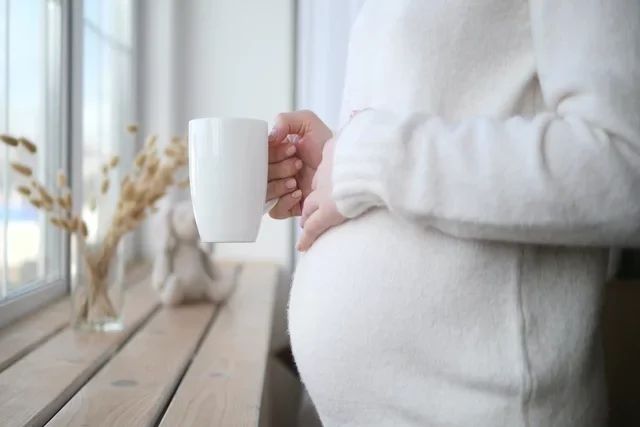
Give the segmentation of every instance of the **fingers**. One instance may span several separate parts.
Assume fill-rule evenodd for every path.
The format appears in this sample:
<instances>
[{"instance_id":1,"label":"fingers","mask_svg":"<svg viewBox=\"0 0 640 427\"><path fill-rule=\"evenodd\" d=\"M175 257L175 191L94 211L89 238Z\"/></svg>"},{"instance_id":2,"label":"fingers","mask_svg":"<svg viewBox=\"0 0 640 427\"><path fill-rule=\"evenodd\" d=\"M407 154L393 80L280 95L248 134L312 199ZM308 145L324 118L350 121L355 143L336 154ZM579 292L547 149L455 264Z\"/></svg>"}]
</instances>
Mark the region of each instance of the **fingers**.
<instances>
[{"instance_id":1,"label":"fingers","mask_svg":"<svg viewBox=\"0 0 640 427\"><path fill-rule=\"evenodd\" d=\"M268 182L267 187L267 195L266 199L269 200L279 197L281 197L289 193L293 192L297 185L297 181L293 178L286 178L284 179L279 179L273 180Z\"/></svg>"},{"instance_id":2,"label":"fingers","mask_svg":"<svg viewBox=\"0 0 640 427\"><path fill-rule=\"evenodd\" d=\"M315 196L318 193L312 193L305 199L301 214L300 226L304 228L307 220L312 214L318 210L319 206L319 202Z\"/></svg>"},{"instance_id":3,"label":"fingers","mask_svg":"<svg viewBox=\"0 0 640 427\"><path fill-rule=\"evenodd\" d=\"M308 110L301 110L299 111L281 113L276 116L274 126L269 136L269 140L270 144L277 144L282 142L290 134L294 134L303 137L316 122L320 122L320 119L312 112Z\"/></svg>"},{"instance_id":4,"label":"fingers","mask_svg":"<svg viewBox=\"0 0 640 427\"><path fill-rule=\"evenodd\" d=\"M277 163L270 164L268 170L268 181L279 179L292 177L298 173L302 168L303 164L302 161L296 158L289 158Z\"/></svg>"},{"instance_id":5,"label":"fingers","mask_svg":"<svg viewBox=\"0 0 640 427\"><path fill-rule=\"evenodd\" d=\"M306 222L297 245L296 249L300 251L304 251L308 250L315 240L330 227L330 223L324 219L324 210L318 209L310 216Z\"/></svg>"},{"instance_id":6,"label":"fingers","mask_svg":"<svg viewBox=\"0 0 640 427\"><path fill-rule=\"evenodd\" d=\"M292 143L285 143L281 144L273 145L269 147L269 163L271 164L280 162L292 156L296 153L296 145Z\"/></svg>"},{"instance_id":7,"label":"fingers","mask_svg":"<svg viewBox=\"0 0 640 427\"><path fill-rule=\"evenodd\" d=\"M270 210L269 215L275 219L284 219L293 216L297 216L301 214L300 201L303 193L299 190L294 191L297 185L297 181L293 177L302 169L303 163L299 159L292 157L296 151L296 146L292 143L294 138L288 138L285 143L270 145L269 150L269 162L267 192L267 200L280 197L278 203Z\"/></svg>"},{"instance_id":8,"label":"fingers","mask_svg":"<svg viewBox=\"0 0 640 427\"><path fill-rule=\"evenodd\" d=\"M284 219L288 218L292 216L296 216L300 215L300 201L303 193L299 190L294 191L281 197L277 204L269 212L270 216L275 219Z\"/></svg>"},{"instance_id":9,"label":"fingers","mask_svg":"<svg viewBox=\"0 0 640 427\"><path fill-rule=\"evenodd\" d=\"M302 199L299 199L299 202L295 204L291 210L290 209L291 215L291 216L296 217L297 217L301 216L302 206L301 208L302 203Z\"/></svg>"}]
</instances>

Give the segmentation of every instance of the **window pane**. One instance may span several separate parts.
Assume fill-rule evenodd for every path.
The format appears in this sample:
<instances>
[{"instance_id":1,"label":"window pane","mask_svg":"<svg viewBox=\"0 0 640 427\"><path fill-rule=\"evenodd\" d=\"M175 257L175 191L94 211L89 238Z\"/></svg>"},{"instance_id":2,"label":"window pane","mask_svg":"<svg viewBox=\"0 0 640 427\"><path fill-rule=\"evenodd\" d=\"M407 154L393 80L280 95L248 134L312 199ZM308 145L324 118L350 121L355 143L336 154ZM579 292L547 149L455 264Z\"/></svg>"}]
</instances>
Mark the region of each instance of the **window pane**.
<instances>
[{"instance_id":1,"label":"window pane","mask_svg":"<svg viewBox=\"0 0 640 427\"><path fill-rule=\"evenodd\" d=\"M101 21L100 17L101 13L102 3L108 3L113 0L84 0L83 7L84 18L91 24L101 28Z\"/></svg>"},{"instance_id":2,"label":"window pane","mask_svg":"<svg viewBox=\"0 0 640 427\"><path fill-rule=\"evenodd\" d=\"M101 41L97 35L91 31L85 29L84 33L83 74L84 83L83 92L83 180L83 216L89 228L89 239L95 240L98 226L98 213L101 209L90 212L86 204L90 199L95 197L95 191L100 185L100 168L103 160L102 139L103 117L102 112L103 108L101 97L104 92L101 87L103 82L101 77L102 59Z\"/></svg>"},{"instance_id":3,"label":"window pane","mask_svg":"<svg viewBox=\"0 0 640 427\"><path fill-rule=\"evenodd\" d=\"M132 0L84 0L84 14L85 24L104 37L110 39L112 43L116 43L126 48L131 48L132 14Z\"/></svg>"},{"instance_id":4,"label":"window pane","mask_svg":"<svg viewBox=\"0 0 640 427\"><path fill-rule=\"evenodd\" d=\"M10 170L9 163L15 161L25 164L33 169L35 179L50 190L55 189L54 177L62 162L60 99L60 11L56 5L43 0L0 0L0 27L2 32L0 48L0 109L0 132L28 138L38 145L38 154L32 155L22 148L17 149L0 148L0 161L3 166L0 175L0 253L1 257L0 298L9 296L37 283L42 284L60 278L63 270L60 263L62 259L63 241L61 234L50 226L44 214L32 206L27 199L16 191L18 186L32 186L32 179L24 177Z\"/></svg>"},{"instance_id":5,"label":"window pane","mask_svg":"<svg viewBox=\"0 0 640 427\"><path fill-rule=\"evenodd\" d=\"M130 28L122 22L109 28L110 33L85 21L84 38L84 58L83 71L84 75L83 126L83 217L89 229L88 243L99 243L107 230L116 204L118 185L122 177L119 172L120 168L126 169L131 159L134 143L124 129L127 124L134 121L132 105L131 86L133 76ZM105 23L108 16L130 16L130 10L122 12L123 7L131 8L130 1L117 1L101 2L100 15L101 25ZM106 194L102 194L101 187L103 180L102 166L113 156L119 156L121 160L119 168L109 173L111 184Z\"/></svg>"},{"instance_id":6,"label":"window pane","mask_svg":"<svg viewBox=\"0 0 640 427\"><path fill-rule=\"evenodd\" d=\"M131 33L132 31L132 5L131 0L112 0L108 2L103 2L102 17L102 22L101 27L105 34L111 38L113 42L123 47L130 48L132 43Z\"/></svg>"}]
</instances>

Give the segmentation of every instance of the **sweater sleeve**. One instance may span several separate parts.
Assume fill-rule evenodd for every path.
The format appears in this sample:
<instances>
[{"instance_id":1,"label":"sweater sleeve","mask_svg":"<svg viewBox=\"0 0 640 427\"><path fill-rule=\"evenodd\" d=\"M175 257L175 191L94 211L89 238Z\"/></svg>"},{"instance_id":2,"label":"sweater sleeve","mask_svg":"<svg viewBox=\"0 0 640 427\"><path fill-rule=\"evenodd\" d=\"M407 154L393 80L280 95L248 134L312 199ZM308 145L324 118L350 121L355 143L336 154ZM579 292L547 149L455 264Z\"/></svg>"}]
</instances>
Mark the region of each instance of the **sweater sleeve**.
<instances>
[{"instance_id":1,"label":"sweater sleeve","mask_svg":"<svg viewBox=\"0 0 640 427\"><path fill-rule=\"evenodd\" d=\"M339 210L347 217L354 217L373 207L384 206L400 215L459 237L542 244L607 246L614 245L634 245L640 242L640 0L529 0L531 27L537 70L547 111L530 118L469 117L459 122L449 122L440 117L421 114L399 114L378 109L364 111L347 124L338 137L334 161L333 195Z\"/></svg>"}]
</instances>

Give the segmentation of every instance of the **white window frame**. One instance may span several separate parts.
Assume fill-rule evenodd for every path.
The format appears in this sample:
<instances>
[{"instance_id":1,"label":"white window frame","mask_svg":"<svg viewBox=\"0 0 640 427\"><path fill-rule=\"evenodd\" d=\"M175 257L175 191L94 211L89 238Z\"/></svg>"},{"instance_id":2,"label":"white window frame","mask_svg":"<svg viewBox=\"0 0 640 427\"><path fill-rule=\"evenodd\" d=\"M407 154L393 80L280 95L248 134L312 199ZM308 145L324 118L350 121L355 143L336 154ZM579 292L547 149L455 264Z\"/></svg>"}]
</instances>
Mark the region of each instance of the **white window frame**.
<instances>
[{"instance_id":1,"label":"white window frame","mask_svg":"<svg viewBox=\"0 0 640 427\"><path fill-rule=\"evenodd\" d=\"M46 161L39 163L39 172L47 177L48 182L54 182L57 171L46 166L52 163L47 160L60 156L57 160L68 173L70 145L68 136L69 112L70 99L69 94L70 75L69 70L70 49L72 45L70 37L71 33L69 24L71 17L70 0L41 0L46 8L58 8L61 21L57 27L51 26L47 14L43 14L43 43L50 43L53 36L59 35L61 55L56 58L60 63L58 68L60 75L48 73L48 67L45 67L43 75L46 90L43 99L43 129L49 134L48 138L60 138L61 151L42 149L40 155L44 155ZM52 281L44 279L32 282L25 286L25 290L0 302L0 327L4 326L60 297L68 292L68 237L51 227L44 227L45 233L41 255L49 263L58 263L61 267L60 278ZM53 114L56 100L60 100L60 114ZM52 91L58 92L55 97L49 97ZM6 3L8 17L10 1Z\"/></svg>"},{"instance_id":2,"label":"white window frame","mask_svg":"<svg viewBox=\"0 0 640 427\"><path fill-rule=\"evenodd\" d=\"M60 90L60 104L62 120L45 117L47 132L59 132L63 143L62 150L55 152L43 150L45 156L61 155L60 161L69 178L73 199L83 203L82 179L83 173L83 45L85 19L82 0L40 0L45 3L60 8L61 24L61 62L59 82L55 90ZM34 282L25 288L24 292L0 301L0 328L69 293L71 273L71 248L69 236L47 226L47 233L60 233L59 240L52 236L43 240L51 247L41 249L61 254L62 278L48 283ZM139 114L137 92L138 82L136 52L139 44L135 24L138 18L138 1L133 0L132 5L132 44L133 48L131 70L131 116L134 121ZM119 149L121 158L132 158L138 141L123 141ZM133 256L134 245L131 236L125 240L125 255ZM54 180L57 170L47 170L46 161L41 171ZM59 262L50 259L46 262ZM80 261L77 253L76 262ZM45 103L51 102L47 97ZM58 250L62 245L63 251ZM49 112L54 111L48 107Z\"/></svg>"}]
</instances>

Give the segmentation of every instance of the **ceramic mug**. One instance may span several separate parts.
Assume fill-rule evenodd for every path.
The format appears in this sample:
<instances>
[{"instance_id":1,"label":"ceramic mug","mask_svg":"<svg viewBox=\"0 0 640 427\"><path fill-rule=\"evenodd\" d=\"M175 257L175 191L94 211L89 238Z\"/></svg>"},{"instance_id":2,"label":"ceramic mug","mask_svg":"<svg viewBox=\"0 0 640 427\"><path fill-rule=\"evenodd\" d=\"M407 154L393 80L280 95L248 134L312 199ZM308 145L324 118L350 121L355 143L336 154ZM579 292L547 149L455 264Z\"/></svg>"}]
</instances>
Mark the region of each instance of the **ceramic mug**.
<instances>
[{"instance_id":1,"label":"ceramic mug","mask_svg":"<svg viewBox=\"0 0 640 427\"><path fill-rule=\"evenodd\" d=\"M266 121L248 118L231 118L213 117L190 120L188 133L189 147L189 168L190 190L196 223L202 241L207 243L230 242L256 242L262 218L277 202L278 198L266 202L268 171L268 125Z\"/></svg>"}]
</instances>

